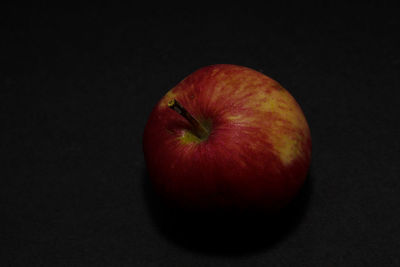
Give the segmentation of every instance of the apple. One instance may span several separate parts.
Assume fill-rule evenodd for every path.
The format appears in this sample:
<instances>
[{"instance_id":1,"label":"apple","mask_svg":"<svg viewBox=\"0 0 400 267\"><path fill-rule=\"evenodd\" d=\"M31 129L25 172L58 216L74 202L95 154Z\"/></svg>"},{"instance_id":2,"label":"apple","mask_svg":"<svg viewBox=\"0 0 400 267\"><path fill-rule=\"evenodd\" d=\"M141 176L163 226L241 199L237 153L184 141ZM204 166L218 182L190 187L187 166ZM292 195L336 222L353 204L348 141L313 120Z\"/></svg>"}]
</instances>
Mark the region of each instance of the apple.
<instances>
[{"instance_id":1,"label":"apple","mask_svg":"<svg viewBox=\"0 0 400 267\"><path fill-rule=\"evenodd\" d=\"M145 127L143 138L143 149L149 176L156 190L166 202L183 208L192 209L279 210L292 200L306 179L311 159L311 139L309 127L301 108L291 94L276 81L257 71L246 67L226 64L218 64L201 68L188 76L168 92L156 105L152 111Z\"/></svg>"}]
</instances>

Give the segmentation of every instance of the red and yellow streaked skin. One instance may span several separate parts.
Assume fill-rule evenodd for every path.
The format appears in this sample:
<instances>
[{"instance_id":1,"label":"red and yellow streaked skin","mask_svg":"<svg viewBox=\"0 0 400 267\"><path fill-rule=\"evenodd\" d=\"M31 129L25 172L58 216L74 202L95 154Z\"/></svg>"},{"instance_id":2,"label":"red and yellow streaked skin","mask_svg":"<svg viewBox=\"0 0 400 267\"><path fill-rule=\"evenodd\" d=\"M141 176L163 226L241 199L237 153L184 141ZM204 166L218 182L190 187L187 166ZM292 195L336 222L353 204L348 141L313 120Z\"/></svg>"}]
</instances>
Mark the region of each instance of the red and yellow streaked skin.
<instances>
[{"instance_id":1,"label":"red and yellow streaked skin","mask_svg":"<svg viewBox=\"0 0 400 267\"><path fill-rule=\"evenodd\" d=\"M254 70L242 66L220 64L202 68L187 77L162 98L152 112L145 129L143 142L146 162L150 176L159 191L168 199L185 207L214 208L223 207L244 209L249 208L277 209L288 203L298 191L306 177L311 159L311 138L308 125L301 109L292 96L276 81ZM168 102L175 97L198 121L210 129L210 135L204 140L200 140L191 130L191 126L188 121L168 107Z\"/></svg>"}]
</instances>

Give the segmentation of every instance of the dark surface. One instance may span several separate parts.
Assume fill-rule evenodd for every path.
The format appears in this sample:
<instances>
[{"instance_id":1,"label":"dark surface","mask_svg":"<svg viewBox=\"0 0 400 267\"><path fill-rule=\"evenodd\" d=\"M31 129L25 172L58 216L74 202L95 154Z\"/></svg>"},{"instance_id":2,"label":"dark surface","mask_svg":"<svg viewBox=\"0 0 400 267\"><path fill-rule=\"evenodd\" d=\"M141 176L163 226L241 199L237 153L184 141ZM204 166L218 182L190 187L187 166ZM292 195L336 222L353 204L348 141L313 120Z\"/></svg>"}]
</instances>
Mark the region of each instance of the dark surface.
<instances>
[{"instance_id":1,"label":"dark surface","mask_svg":"<svg viewBox=\"0 0 400 267\"><path fill-rule=\"evenodd\" d=\"M251 8L236 6L194 9L153 8L80 6L48 7L37 4L33 6L4 6L1 10L0 90L1 144L0 205L0 266L400 266L400 140L399 107L400 74L399 9L377 5L324 7L274 6ZM313 136L313 159L308 181L293 205L273 220L262 216L222 219L176 214L167 210L160 204L148 183L141 145L143 127L152 108L164 93L193 71L203 66L216 63L229 63L247 66L263 72L278 81L293 94L305 111Z\"/></svg>"}]
</instances>

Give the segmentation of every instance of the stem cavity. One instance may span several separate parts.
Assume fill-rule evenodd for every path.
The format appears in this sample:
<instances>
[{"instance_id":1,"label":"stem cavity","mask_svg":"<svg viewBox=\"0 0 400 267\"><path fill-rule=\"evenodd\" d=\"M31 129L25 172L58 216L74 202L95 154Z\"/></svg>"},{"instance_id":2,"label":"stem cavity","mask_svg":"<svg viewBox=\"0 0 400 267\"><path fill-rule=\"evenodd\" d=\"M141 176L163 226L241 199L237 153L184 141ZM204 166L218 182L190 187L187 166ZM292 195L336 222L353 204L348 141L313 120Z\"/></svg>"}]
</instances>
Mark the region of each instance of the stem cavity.
<instances>
[{"instance_id":1,"label":"stem cavity","mask_svg":"<svg viewBox=\"0 0 400 267\"><path fill-rule=\"evenodd\" d=\"M172 109L176 112L182 116L192 125L194 133L199 139L204 139L208 137L209 133L209 131L197 120L175 99L173 99L168 102L168 107Z\"/></svg>"}]
</instances>

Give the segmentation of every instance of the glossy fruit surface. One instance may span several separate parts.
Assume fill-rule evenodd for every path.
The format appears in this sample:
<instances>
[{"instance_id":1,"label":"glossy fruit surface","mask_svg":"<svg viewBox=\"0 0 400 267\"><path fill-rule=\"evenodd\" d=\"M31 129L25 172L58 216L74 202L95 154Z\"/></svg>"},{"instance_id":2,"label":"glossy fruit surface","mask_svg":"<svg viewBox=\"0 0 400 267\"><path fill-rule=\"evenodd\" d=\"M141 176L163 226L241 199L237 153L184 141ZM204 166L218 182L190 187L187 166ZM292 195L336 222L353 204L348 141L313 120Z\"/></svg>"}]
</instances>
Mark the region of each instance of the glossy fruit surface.
<instances>
[{"instance_id":1,"label":"glossy fruit surface","mask_svg":"<svg viewBox=\"0 0 400 267\"><path fill-rule=\"evenodd\" d=\"M145 128L143 139L143 148L148 171L155 188L167 201L188 208L204 208L263 209L272 210L281 208L295 196L306 178L311 158L311 138L308 124L300 107L293 97L279 83L263 74L249 68L235 65L220 64L201 68L188 76L164 96L153 109ZM175 98L202 126L207 131L203 136L189 121L168 106Z\"/></svg>"}]
</instances>

